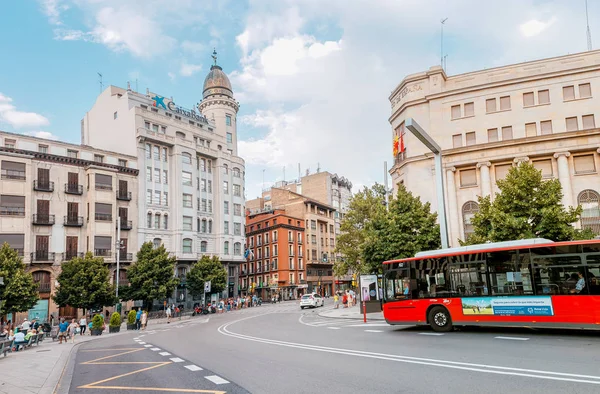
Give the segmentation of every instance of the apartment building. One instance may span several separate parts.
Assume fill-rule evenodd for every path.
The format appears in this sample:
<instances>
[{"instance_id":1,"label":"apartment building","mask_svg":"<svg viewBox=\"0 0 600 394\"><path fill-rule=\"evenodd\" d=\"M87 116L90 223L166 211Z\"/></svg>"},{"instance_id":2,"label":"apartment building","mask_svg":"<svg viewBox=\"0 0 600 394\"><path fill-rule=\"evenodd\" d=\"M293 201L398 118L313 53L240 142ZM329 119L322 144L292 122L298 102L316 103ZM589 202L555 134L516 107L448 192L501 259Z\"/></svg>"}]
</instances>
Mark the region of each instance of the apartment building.
<instances>
[{"instance_id":1,"label":"apartment building","mask_svg":"<svg viewBox=\"0 0 600 394\"><path fill-rule=\"evenodd\" d=\"M305 249L305 231L303 219L287 215L285 209L265 209L247 213L246 220L246 232L247 242L246 263L242 263L240 277L240 287L242 294L256 294L265 300L269 300L277 294L281 300L296 299L307 291L308 285L306 280Z\"/></svg>"},{"instance_id":2,"label":"apartment building","mask_svg":"<svg viewBox=\"0 0 600 394\"><path fill-rule=\"evenodd\" d=\"M323 295L332 295L335 288L333 269L335 242L335 222L334 215L336 211L333 207L289 190L274 187L262 193L262 197L247 201L247 208L251 215L262 211L283 210L290 219L295 218L301 219L304 223L306 247L305 245L306 283L308 292L317 292Z\"/></svg>"},{"instance_id":3,"label":"apartment building","mask_svg":"<svg viewBox=\"0 0 600 394\"><path fill-rule=\"evenodd\" d=\"M424 145L403 126L409 117L417 121L442 148L445 185L445 201L448 219L450 245L455 246L473 231L471 219L478 210L477 196L493 196L498 191L496 181L505 177L510 167L522 162L529 162L541 171L544 178L559 178L564 193L563 204L567 206L583 205L583 214L580 226L589 227L600 234L600 177L598 170L600 163L600 132L595 123L595 116L600 116L600 50L581 53L477 71L448 77L440 66L432 67L427 71L407 76L390 95L392 135L394 142L394 165L390 171L395 188L400 181L411 191L436 208L437 204L432 156Z\"/></svg>"},{"instance_id":4,"label":"apartment building","mask_svg":"<svg viewBox=\"0 0 600 394\"><path fill-rule=\"evenodd\" d=\"M52 314L56 316L76 316L76 311L71 308L58 308L51 299L62 263L90 251L103 258L109 266L114 280L117 274L116 270L117 218L120 218L120 283L126 282L126 271L129 264L133 261L137 247L138 174L137 157L93 148L89 146L78 145L5 132L0 132L0 243L6 242L19 252L37 284L40 300L28 314L30 319L35 317L45 320Z\"/></svg>"},{"instance_id":5,"label":"apartment building","mask_svg":"<svg viewBox=\"0 0 600 394\"><path fill-rule=\"evenodd\" d=\"M140 178L138 193L140 197L138 214L139 228L138 246L149 241L157 245L163 244L177 259L176 275L183 280L173 297L175 302L191 307L194 301L188 294L185 284L185 277L191 265L203 255L217 255L229 272L229 286L223 296L238 295L238 265L243 261L245 196L244 191L245 163L237 154L237 112L240 104L235 100L229 79L215 61L204 82L202 101L192 110L176 104L174 100L148 91L144 94L111 85L99 95L93 107L82 120L82 143L120 152L137 157L140 164Z\"/></svg>"}]
</instances>

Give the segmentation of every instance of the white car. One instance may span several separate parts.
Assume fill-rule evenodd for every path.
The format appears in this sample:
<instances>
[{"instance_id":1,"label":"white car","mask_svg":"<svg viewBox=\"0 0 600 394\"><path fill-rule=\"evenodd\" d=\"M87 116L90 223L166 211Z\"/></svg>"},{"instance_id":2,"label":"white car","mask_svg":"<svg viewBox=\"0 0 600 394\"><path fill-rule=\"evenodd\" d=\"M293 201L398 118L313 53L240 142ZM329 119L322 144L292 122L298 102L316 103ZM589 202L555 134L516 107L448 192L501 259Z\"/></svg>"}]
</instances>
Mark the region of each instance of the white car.
<instances>
[{"instance_id":1,"label":"white car","mask_svg":"<svg viewBox=\"0 0 600 394\"><path fill-rule=\"evenodd\" d=\"M302 310L306 307L311 307L315 308L324 305L324 298L319 295L315 293L311 293L313 294L308 294L301 296L300 306Z\"/></svg>"}]
</instances>

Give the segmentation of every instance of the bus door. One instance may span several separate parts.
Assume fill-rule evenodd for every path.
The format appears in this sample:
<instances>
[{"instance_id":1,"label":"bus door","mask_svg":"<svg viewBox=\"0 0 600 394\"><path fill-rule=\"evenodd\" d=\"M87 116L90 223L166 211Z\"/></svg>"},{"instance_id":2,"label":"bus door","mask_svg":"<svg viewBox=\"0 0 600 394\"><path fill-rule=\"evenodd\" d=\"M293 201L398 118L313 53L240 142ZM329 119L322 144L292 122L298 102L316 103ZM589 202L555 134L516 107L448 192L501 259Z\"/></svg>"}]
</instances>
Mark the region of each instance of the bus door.
<instances>
[{"instance_id":1,"label":"bus door","mask_svg":"<svg viewBox=\"0 0 600 394\"><path fill-rule=\"evenodd\" d=\"M485 260L479 260L458 262L456 260L450 265L449 274L452 291L462 297L477 296L486 296L490 295L487 275L486 270L486 264ZM456 256L460 258L464 256Z\"/></svg>"}]
</instances>

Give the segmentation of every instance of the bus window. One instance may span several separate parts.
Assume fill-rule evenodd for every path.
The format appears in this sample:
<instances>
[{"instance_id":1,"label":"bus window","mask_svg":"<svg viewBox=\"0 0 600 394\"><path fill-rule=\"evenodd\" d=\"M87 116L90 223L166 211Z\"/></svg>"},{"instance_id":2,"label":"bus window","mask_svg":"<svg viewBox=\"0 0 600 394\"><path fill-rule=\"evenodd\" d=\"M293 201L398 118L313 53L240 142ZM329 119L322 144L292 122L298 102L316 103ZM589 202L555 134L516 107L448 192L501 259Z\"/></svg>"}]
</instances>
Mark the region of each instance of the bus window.
<instances>
[{"instance_id":1,"label":"bus window","mask_svg":"<svg viewBox=\"0 0 600 394\"><path fill-rule=\"evenodd\" d=\"M579 256L575 255L568 256L554 255L555 256L534 257L533 263L534 267L534 276L536 291L537 295L567 295L588 294L588 286L585 285L586 270L581 264L581 260Z\"/></svg>"},{"instance_id":2,"label":"bus window","mask_svg":"<svg viewBox=\"0 0 600 394\"><path fill-rule=\"evenodd\" d=\"M587 283L589 287L589 294L594 295L600 295L600 255L588 255L586 259L587 267L586 266L587 274Z\"/></svg>"},{"instance_id":3,"label":"bus window","mask_svg":"<svg viewBox=\"0 0 600 394\"><path fill-rule=\"evenodd\" d=\"M416 288L412 290L417 290L418 296L420 298L426 298L447 297L451 295L448 286L446 275L447 258L433 258L415 262L416 268L415 272L416 278Z\"/></svg>"},{"instance_id":4,"label":"bus window","mask_svg":"<svg viewBox=\"0 0 600 394\"><path fill-rule=\"evenodd\" d=\"M520 258L515 249L509 251L493 252L487 254L487 264L490 277L490 286L491 294L500 296L509 295L518 295L533 294L533 290L531 286L531 276L529 270L529 256L520 256L527 257L526 261L523 265L519 262Z\"/></svg>"},{"instance_id":5,"label":"bus window","mask_svg":"<svg viewBox=\"0 0 600 394\"><path fill-rule=\"evenodd\" d=\"M533 295L534 291L532 281L532 272L530 263L531 257L529 253L520 251L518 253L518 260L516 264L515 283L516 289L516 294Z\"/></svg>"},{"instance_id":6,"label":"bus window","mask_svg":"<svg viewBox=\"0 0 600 394\"><path fill-rule=\"evenodd\" d=\"M408 269L401 270L397 270L389 271L385 274L384 280L385 284L385 293L386 301L391 301L398 300L407 299L411 298L411 291L410 278L408 274Z\"/></svg>"},{"instance_id":7,"label":"bus window","mask_svg":"<svg viewBox=\"0 0 600 394\"><path fill-rule=\"evenodd\" d=\"M480 261L479 262L475 262L455 264L449 268L451 287L452 291L456 293L460 296L485 296L489 295L486 273L486 267L484 262Z\"/></svg>"}]
</instances>

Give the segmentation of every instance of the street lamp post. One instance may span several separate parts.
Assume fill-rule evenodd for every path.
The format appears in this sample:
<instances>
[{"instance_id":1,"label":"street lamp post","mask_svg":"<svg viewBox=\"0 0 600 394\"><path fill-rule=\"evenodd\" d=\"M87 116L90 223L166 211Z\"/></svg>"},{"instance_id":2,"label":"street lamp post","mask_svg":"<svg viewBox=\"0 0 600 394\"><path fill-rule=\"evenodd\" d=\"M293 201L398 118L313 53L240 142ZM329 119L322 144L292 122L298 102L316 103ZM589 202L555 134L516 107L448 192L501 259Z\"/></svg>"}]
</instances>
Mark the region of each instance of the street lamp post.
<instances>
[{"instance_id":1,"label":"street lamp post","mask_svg":"<svg viewBox=\"0 0 600 394\"><path fill-rule=\"evenodd\" d=\"M116 259L116 284L115 288L117 305L115 309L116 310L118 309L119 299L119 287L120 265L120 253L121 243L120 236L121 218L119 215L117 218L117 238L115 243Z\"/></svg>"},{"instance_id":2,"label":"street lamp post","mask_svg":"<svg viewBox=\"0 0 600 394\"><path fill-rule=\"evenodd\" d=\"M442 151L440 147L424 130L414 119L409 118L405 120L405 127L411 131L434 155L437 197L438 203L438 214L440 226L440 232L442 248L449 248L448 235L447 218L444 197L445 196L442 166Z\"/></svg>"}]
</instances>

